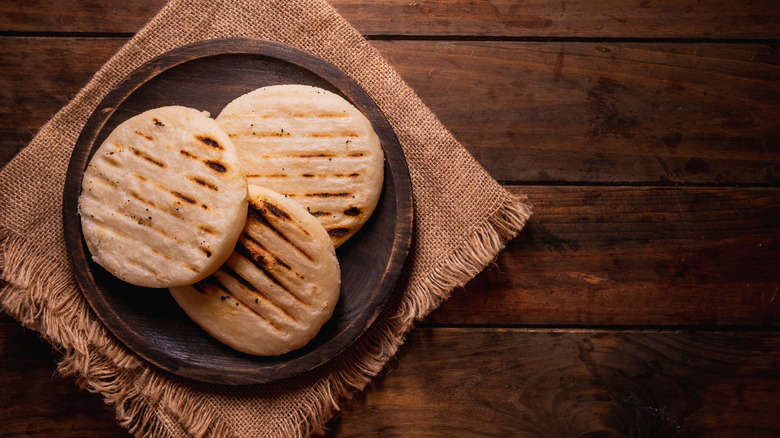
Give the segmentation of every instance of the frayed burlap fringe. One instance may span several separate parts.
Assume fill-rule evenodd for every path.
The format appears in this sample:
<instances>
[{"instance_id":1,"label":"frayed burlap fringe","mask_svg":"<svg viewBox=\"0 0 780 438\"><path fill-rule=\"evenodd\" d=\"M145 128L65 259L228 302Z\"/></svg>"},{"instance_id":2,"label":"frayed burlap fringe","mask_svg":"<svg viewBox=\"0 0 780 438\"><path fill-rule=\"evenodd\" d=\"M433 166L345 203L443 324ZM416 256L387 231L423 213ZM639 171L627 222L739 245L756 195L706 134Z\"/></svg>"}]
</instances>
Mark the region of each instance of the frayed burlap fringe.
<instances>
[{"instance_id":1,"label":"frayed burlap fringe","mask_svg":"<svg viewBox=\"0 0 780 438\"><path fill-rule=\"evenodd\" d=\"M487 221L471 233L465 236L462 243L449 257L445 257L441 263L428 274L426 278L411 287L406 302L409 308L401 310L397 317L402 319L403 324L410 326L414 320L418 320L426 316L449 298L453 290L464 285L492 262L509 240L515 236L531 215L531 208L523 198L507 193L506 197Z\"/></svg>"},{"instance_id":2,"label":"frayed burlap fringe","mask_svg":"<svg viewBox=\"0 0 780 438\"><path fill-rule=\"evenodd\" d=\"M80 387L89 391L102 394L106 403L114 407L119 423L135 436L161 437L160 431L170 429L172 424L163 421L165 412L169 411L169 417L176 420L186 435L225 438L233 437L231 430L220 418L179 386L173 388L170 384L170 376L161 376L118 343L91 312L68 267L52 261L19 237L0 227L0 278L4 285L0 290L0 308L25 326L36 331L63 355L56 370L63 376L73 376Z\"/></svg>"},{"instance_id":3,"label":"frayed burlap fringe","mask_svg":"<svg viewBox=\"0 0 780 438\"><path fill-rule=\"evenodd\" d=\"M307 428L296 430L292 436L305 436L311 433L324 433L326 423L339 408L339 399L351 397L356 391L364 389L367 384L382 371L387 363L396 353L413 327L414 322L425 317L449 297L453 289L462 286L489 265L510 239L514 237L524 226L531 214L531 207L520 197L507 194L507 197L485 224L475 230L465 238L462 245L441 263L440 267L432 272L426 279L409 288L389 317L380 317L370 331L348 352L348 356L330 373L327 388L319 388L321 396L312 398L315 405L308 407L305 417L298 423Z\"/></svg>"}]
</instances>

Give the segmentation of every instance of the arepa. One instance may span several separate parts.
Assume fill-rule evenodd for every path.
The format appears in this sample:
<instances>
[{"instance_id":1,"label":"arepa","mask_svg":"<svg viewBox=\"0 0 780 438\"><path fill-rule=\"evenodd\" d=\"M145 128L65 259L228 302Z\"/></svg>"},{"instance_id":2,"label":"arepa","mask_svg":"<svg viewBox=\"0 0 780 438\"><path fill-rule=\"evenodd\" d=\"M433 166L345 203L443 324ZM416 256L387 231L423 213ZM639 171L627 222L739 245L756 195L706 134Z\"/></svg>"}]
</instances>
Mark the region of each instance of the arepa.
<instances>
[{"instance_id":1,"label":"arepa","mask_svg":"<svg viewBox=\"0 0 780 438\"><path fill-rule=\"evenodd\" d=\"M236 145L249 183L270 188L300 203L321 222L337 247L344 243L365 223L375 210L382 188L384 173L384 156L380 141L369 120L355 107L341 96L320 88L304 85L289 84L264 87L238 97L226 106L216 119Z\"/></svg>"},{"instance_id":2,"label":"arepa","mask_svg":"<svg viewBox=\"0 0 780 438\"><path fill-rule=\"evenodd\" d=\"M113 130L93 155L83 177L79 206L83 234L93 260L123 281L144 287L163 288L194 283L214 272L231 254L246 220L247 204L247 186L235 148L225 132L205 113L186 107L170 106L153 109L128 119Z\"/></svg>"},{"instance_id":3,"label":"arepa","mask_svg":"<svg viewBox=\"0 0 780 438\"><path fill-rule=\"evenodd\" d=\"M248 354L269 356L283 354L297 349L310 342L332 315L340 293L340 269L333 244L322 225L299 204L269 189L250 185L248 220L234 252L223 266L211 276L192 286L169 288L172 296L193 321L218 340L237 350Z\"/></svg>"}]
</instances>

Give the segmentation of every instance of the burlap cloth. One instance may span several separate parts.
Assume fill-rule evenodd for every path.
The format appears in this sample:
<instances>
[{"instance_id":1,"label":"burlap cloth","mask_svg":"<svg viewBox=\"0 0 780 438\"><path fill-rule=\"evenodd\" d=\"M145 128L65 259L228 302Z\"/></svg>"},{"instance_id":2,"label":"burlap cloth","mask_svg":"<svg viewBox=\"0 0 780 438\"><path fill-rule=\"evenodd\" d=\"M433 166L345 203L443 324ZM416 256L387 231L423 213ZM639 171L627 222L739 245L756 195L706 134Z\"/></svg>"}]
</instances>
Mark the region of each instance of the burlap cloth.
<instances>
[{"instance_id":1,"label":"burlap cloth","mask_svg":"<svg viewBox=\"0 0 780 438\"><path fill-rule=\"evenodd\" d=\"M339 400L364 387L396 352L415 321L427 315L460 286L482 270L523 226L531 211L526 204L496 183L450 134L410 88L356 30L324 1L200 0L173 0L94 75L88 84L42 128L29 145L0 171L0 265L3 287L0 296L3 311L37 331L64 355L57 368L63 375L74 376L82 387L101 394L116 413L119 423L137 436L170 437L195 436L303 436L321 432L325 422L337 411ZM152 367L115 340L96 318L76 285L64 244L61 207L64 178L71 151L90 114L107 92L132 70L153 57L178 46L205 39L236 36L262 38L292 45L329 61L356 80L377 103L396 132L407 159L413 186L415 216L412 255L407 267L408 280L399 300L378 319L369 331L330 367L297 379L272 384L234 387L197 383L181 379Z\"/></svg>"}]
</instances>

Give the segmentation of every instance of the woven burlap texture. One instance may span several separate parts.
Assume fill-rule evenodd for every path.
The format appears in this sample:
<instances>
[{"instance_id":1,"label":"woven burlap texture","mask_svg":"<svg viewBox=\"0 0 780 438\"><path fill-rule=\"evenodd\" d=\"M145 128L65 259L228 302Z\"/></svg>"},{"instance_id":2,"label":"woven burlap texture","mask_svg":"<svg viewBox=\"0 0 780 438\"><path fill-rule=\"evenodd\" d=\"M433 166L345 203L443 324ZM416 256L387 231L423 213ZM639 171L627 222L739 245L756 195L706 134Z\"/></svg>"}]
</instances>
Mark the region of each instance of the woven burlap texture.
<instances>
[{"instance_id":1,"label":"woven burlap texture","mask_svg":"<svg viewBox=\"0 0 780 438\"><path fill-rule=\"evenodd\" d=\"M396 352L415 321L429 314L457 287L463 285L491 262L505 245L521 229L530 214L529 206L496 183L452 136L410 88L368 42L325 1L199 0L173 0L110 59L80 92L41 129L29 144L0 173L0 264L3 286L0 296L3 311L37 331L64 355L57 368L64 376L74 376L80 386L101 394L116 411L118 422L137 436L164 437L205 436L225 437L302 436L320 433L326 421L338 410L338 401L363 388ZM398 136L409 167L413 188L415 216L412 255L407 267L408 279L399 299L349 351L323 371L280 383L238 387L203 384L177 378L150 366L116 341L94 316L76 284L66 251L62 227L62 192L69 157L83 126L104 95L131 71L152 58L184 44L220 37L253 37L285 43L324 58L355 79L379 105Z\"/></svg>"}]
</instances>

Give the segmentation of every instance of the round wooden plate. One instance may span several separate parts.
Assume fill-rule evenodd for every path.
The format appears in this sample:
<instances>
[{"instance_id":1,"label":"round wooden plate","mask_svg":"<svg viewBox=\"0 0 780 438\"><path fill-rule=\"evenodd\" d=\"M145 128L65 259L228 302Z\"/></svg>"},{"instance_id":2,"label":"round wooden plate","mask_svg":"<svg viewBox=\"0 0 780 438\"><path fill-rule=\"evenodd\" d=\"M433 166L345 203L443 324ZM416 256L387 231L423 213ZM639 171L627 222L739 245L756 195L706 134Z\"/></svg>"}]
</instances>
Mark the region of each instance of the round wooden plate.
<instances>
[{"instance_id":1,"label":"round wooden plate","mask_svg":"<svg viewBox=\"0 0 780 438\"><path fill-rule=\"evenodd\" d=\"M79 138L70 161L64 192L63 217L66 241L78 282L95 313L115 336L130 349L157 366L179 376L205 382L236 385L262 383L289 378L312 370L332 360L365 332L392 298L410 247L412 228L412 198L410 178L403 154L395 134L379 109L365 91L346 75L324 60L285 45L260 40L231 38L205 41L182 47L158 57L137 69L108 94L89 119ZM238 96L263 86L289 83L314 85L334 92L346 98L367 116L380 138L385 155L385 180L379 204L369 222L337 252L342 271L341 296L333 316L315 339L302 349L277 357L259 357L242 354L214 340L187 317L165 289L140 288L120 281L92 261L82 235L78 207L82 176L92 155L111 131L123 121L148 109L168 105L181 105L208 111L215 117L224 106Z\"/></svg>"}]
</instances>

